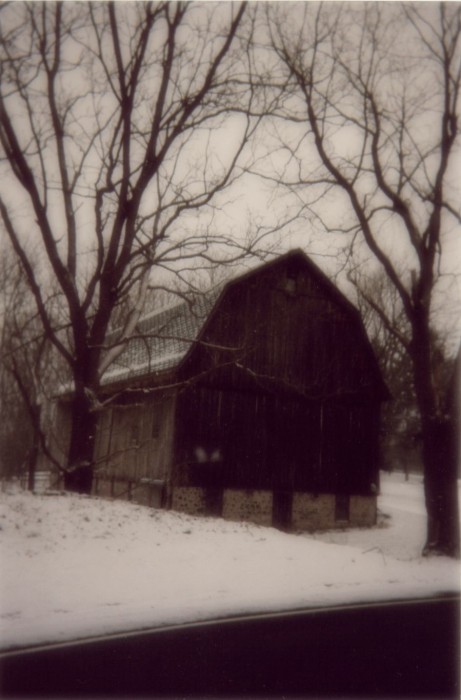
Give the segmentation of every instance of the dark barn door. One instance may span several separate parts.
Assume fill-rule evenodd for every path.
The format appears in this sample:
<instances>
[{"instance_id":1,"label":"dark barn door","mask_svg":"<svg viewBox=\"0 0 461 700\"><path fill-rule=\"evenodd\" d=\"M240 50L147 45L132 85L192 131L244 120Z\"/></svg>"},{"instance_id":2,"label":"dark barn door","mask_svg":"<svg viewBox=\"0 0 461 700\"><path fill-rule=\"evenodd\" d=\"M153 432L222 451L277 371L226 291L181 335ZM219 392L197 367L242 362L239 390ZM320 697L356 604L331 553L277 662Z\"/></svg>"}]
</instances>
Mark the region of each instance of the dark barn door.
<instances>
[{"instance_id":1,"label":"dark barn door","mask_svg":"<svg viewBox=\"0 0 461 700\"><path fill-rule=\"evenodd\" d=\"M273 491L273 505L272 522L273 526L283 530L287 530L291 528L292 510L292 492L288 491Z\"/></svg>"},{"instance_id":2,"label":"dark barn door","mask_svg":"<svg viewBox=\"0 0 461 700\"><path fill-rule=\"evenodd\" d=\"M377 436L376 423L376 409L374 405L357 403L332 404L326 407L324 424L322 456L329 482L329 490L337 494L369 493L371 483L375 478L375 468ZM340 508L344 513L345 506Z\"/></svg>"}]
</instances>

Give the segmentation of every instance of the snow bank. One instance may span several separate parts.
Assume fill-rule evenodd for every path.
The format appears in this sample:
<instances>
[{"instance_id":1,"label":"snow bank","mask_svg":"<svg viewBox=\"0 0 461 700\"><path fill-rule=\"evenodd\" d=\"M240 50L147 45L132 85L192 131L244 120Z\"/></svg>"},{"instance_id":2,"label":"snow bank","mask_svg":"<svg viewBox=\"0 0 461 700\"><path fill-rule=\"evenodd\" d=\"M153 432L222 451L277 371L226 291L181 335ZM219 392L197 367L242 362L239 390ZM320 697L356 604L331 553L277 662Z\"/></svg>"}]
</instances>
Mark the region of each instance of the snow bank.
<instances>
[{"instance_id":1,"label":"snow bank","mask_svg":"<svg viewBox=\"0 0 461 700\"><path fill-rule=\"evenodd\" d=\"M247 613L428 595L459 590L459 564L447 558L420 558L425 526L422 486L417 478L405 483L403 475L384 476L379 525L374 529L329 532L315 535L288 535L271 528L156 510L123 502L64 495L49 496L7 492L0 495L0 554L2 569L0 580L0 648L5 649L103 634Z\"/></svg>"}]
</instances>

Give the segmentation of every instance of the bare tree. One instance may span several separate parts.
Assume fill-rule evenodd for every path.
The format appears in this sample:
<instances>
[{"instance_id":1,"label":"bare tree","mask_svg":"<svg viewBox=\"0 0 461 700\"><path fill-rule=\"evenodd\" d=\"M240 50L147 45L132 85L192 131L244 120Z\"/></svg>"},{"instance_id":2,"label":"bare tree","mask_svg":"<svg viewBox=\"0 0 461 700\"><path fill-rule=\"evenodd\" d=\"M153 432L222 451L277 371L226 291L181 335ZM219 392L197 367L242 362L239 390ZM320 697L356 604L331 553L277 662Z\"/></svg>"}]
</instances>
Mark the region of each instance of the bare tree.
<instances>
[{"instance_id":1,"label":"bare tree","mask_svg":"<svg viewBox=\"0 0 461 700\"><path fill-rule=\"evenodd\" d=\"M282 143L280 159L284 169L271 175L289 187L305 208L312 208L328 230L348 235L355 256L367 250L394 288L406 318L408 335L400 333L384 303L376 310L410 357L421 426L428 528L425 551L459 555L459 529L456 477L456 424L436 386L432 324L434 300L446 260L443 256L449 233L461 222L455 164L457 150L461 72L461 9L459 4L379 3L320 5L307 3L297 7L267 6L269 42L279 61L277 81L291 79L283 110L279 111L273 127Z\"/></svg>"},{"instance_id":2,"label":"bare tree","mask_svg":"<svg viewBox=\"0 0 461 700\"><path fill-rule=\"evenodd\" d=\"M28 420L27 409L22 402L19 390L10 371L11 364L8 360L11 332L10 328L12 311L17 306L18 296L22 296L18 276L18 265L12 265L11 257L3 255L0 261L0 395L0 473L3 479L19 475L32 441L30 424Z\"/></svg>"},{"instance_id":3,"label":"bare tree","mask_svg":"<svg viewBox=\"0 0 461 700\"><path fill-rule=\"evenodd\" d=\"M47 451L47 446L41 423L41 405L58 380L57 367L51 350L52 346L44 334L25 275L18 260L13 257L11 249L7 249L2 257L0 268L1 309L0 318L0 466L2 475L8 477L27 474L28 489L34 490L35 474L40 452ZM53 299L52 295L47 301L50 317L54 315L52 309Z\"/></svg>"},{"instance_id":4,"label":"bare tree","mask_svg":"<svg viewBox=\"0 0 461 700\"><path fill-rule=\"evenodd\" d=\"M70 443L65 486L85 493L91 490L93 450L97 417L95 406L101 377L135 330L153 273L237 260L256 248L258 240L246 241L216 233L214 219L238 173L236 166L259 121L253 109L258 98L247 75L251 69L248 50L253 22L244 3L34 3L5 4L1 8L0 61L0 126L1 160L0 213L9 239L26 275L45 335L67 364L73 386ZM68 331L51 319L44 292L50 276L56 282ZM120 332L113 343L106 342L111 320L119 308L125 309ZM40 239L45 261L37 270L29 253L29 239Z\"/></svg>"},{"instance_id":5,"label":"bare tree","mask_svg":"<svg viewBox=\"0 0 461 700\"><path fill-rule=\"evenodd\" d=\"M380 268L373 270L355 268L348 271L348 277L357 292L357 302L364 324L391 395L392 399L384 404L382 410L381 433L382 458L383 468L393 469L397 467L403 469L407 478L412 469L421 470L421 426L415 391L411 359L401 341L402 336L409 343L411 339L411 330L397 290L384 272ZM448 340L432 330L432 353L433 381L440 405L444 404L453 375L454 363L447 350Z\"/></svg>"}]
</instances>

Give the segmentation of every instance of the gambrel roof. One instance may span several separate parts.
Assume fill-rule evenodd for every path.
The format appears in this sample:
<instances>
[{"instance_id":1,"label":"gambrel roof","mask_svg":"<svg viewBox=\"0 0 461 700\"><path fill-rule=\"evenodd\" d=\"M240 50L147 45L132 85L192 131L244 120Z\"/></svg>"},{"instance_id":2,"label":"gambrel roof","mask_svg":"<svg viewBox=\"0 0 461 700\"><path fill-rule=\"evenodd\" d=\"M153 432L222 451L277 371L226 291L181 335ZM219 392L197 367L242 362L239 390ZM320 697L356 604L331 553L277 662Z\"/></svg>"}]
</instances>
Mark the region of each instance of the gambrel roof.
<instances>
[{"instance_id":1,"label":"gambrel roof","mask_svg":"<svg viewBox=\"0 0 461 700\"><path fill-rule=\"evenodd\" d=\"M201 330L220 294L222 288L217 288L207 293L198 295L195 300L183 301L168 308L150 313L141 319L132 338L128 341L123 351L103 376L101 384L105 386L110 384L128 381L170 370L178 366L185 357L199 335Z\"/></svg>"},{"instance_id":2,"label":"gambrel roof","mask_svg":"<svg viewBox=\"0 0 461 700\"><path fill-rule=\"evenodd\" d=\"M228 290L232 287L270 268L293 260L301 263L307 269L317 285L340 307L348 314L363 340L364 352L369 353L371 362L378 379L378 385L382 385L382 395L388 398L388 392L382 381L381 374L362 323L358 310L337 288L321 270L300 250L292 250L284 255L277 257L266 263L258 266L207 293L201 294L193 301L184 301L169 308L147 314L138 324L134 336L127 341L124 349L102 378L102 386L136 383L142 380L154 381L159 377L178 368L186 359L203 336L211 320ZM239 312L235 308L236 317Z\"/></svg>"}]
</instances>

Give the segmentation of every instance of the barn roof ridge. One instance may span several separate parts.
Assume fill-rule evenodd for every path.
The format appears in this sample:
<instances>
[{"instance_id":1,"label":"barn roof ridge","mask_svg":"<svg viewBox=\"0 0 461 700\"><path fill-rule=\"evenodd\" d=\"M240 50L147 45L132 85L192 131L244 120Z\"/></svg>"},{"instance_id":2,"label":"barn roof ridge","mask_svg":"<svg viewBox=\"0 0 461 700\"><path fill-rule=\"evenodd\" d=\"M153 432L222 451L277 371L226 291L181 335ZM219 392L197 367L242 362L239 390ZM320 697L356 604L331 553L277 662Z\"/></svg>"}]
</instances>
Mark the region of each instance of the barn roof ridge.
<instances>
[{"instance_id":1,"label":"barn roof ridge","mask_svg":"<svg viewBox=\"0 0 461 700\"><path fill-rule=\"evenodd\" d=\"M264 271L279 264L282 264L291 258L300 257L303 262L317 278L319 282L327 287L335 296L338 301L345 303L349 309L358 313L358 309L332 281L328 276L311 258L302 248L297 247L276 256L267 261L248 270L230 279L224 284L223 289L235 283L239 283L255 274L259 274Z\"/></svg>"}]
</instances>

